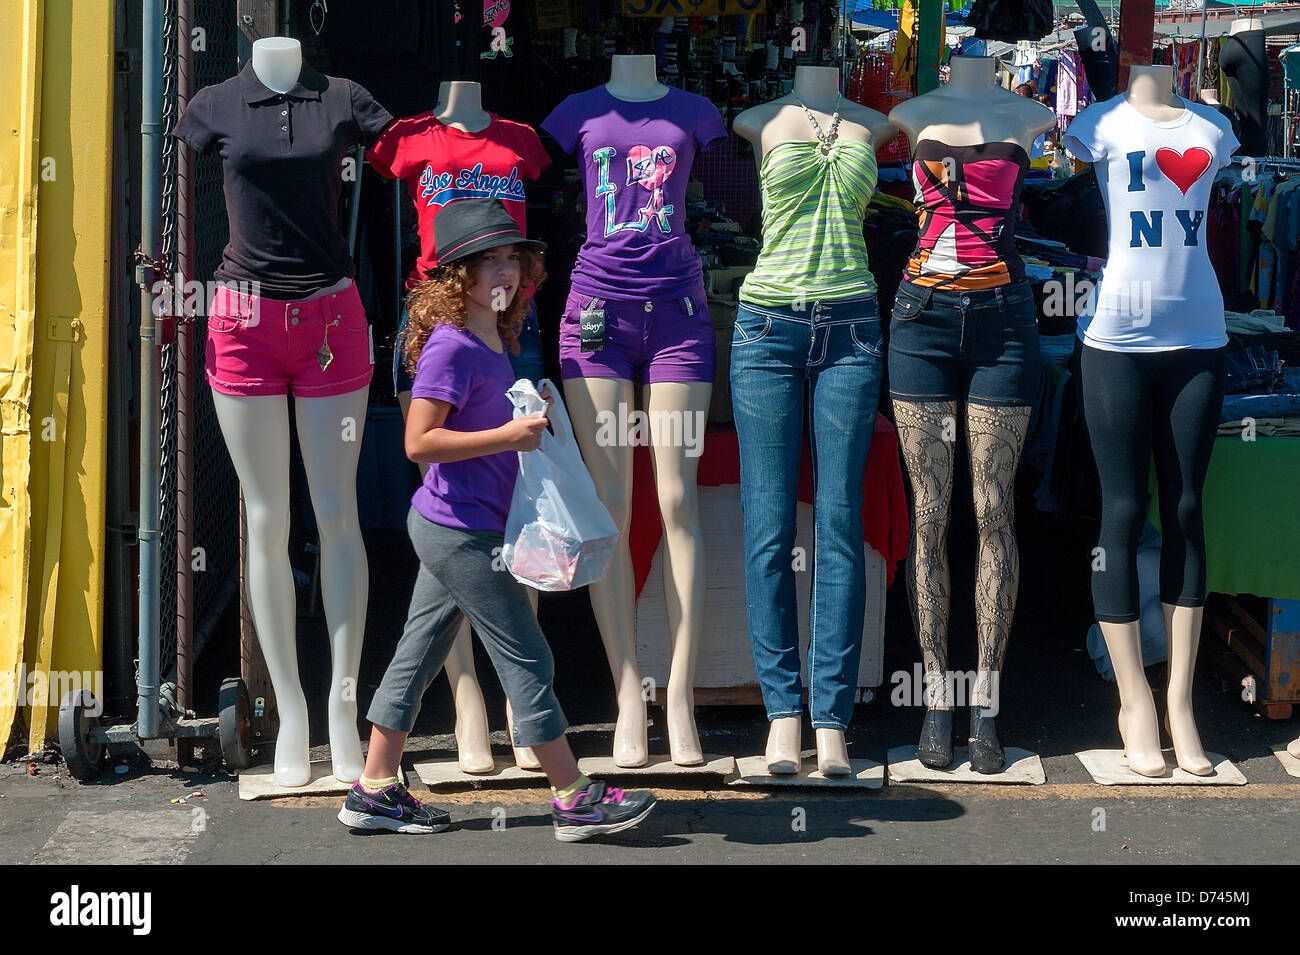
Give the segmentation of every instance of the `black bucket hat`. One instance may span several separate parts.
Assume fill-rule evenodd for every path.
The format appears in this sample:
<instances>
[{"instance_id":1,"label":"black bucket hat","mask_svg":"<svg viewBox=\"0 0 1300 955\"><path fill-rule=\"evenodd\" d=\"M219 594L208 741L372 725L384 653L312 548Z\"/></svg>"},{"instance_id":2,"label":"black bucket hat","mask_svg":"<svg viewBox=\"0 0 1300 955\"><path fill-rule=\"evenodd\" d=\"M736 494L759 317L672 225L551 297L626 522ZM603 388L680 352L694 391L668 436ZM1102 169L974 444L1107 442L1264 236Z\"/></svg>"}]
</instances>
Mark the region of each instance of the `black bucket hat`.
<instances>
[{"instance_id":1,"label":"black bucket hat","mask_svg":"<svg viewBox=\"0 0 1300 955\"><path fill-rule=\"evenodd\" d=\"M439 266L444 265L485 250L513 244L528 247L539 253L546 248L543 242L527 239L520 232L517 224L500 200L485 198L455 200L442 208L434 220L435 256Z\"/></svg>"}]
</instances>

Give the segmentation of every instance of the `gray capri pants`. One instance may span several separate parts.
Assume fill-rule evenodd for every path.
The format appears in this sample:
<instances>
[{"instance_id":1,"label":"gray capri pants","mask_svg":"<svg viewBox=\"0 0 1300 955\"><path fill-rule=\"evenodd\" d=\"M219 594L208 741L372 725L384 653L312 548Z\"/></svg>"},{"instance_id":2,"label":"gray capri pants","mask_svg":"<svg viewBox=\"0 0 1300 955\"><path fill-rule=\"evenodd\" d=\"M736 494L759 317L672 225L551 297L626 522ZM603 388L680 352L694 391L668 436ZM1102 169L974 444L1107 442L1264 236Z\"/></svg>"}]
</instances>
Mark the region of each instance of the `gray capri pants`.
<instances>
[{"instance_id":1,"label":"gray capri pants","mask_svg":"<svg viewBox=\"0 0 1300 955\"><path fill-rule=\"evenodd\" d=\"M409 733L415 725L423 695L443 667L464 615L482 640L511 705L514 724L511 729L515 745L525 747L551 742L563 736L568 724L553 691L554 666L550 649L536 620L525 589L501 564L502 532L450 528L427 520L412 507L407 518L408 533L421 563L404 631L368 712L368 720L380 726Z\"/></svg>"}]
</instances>

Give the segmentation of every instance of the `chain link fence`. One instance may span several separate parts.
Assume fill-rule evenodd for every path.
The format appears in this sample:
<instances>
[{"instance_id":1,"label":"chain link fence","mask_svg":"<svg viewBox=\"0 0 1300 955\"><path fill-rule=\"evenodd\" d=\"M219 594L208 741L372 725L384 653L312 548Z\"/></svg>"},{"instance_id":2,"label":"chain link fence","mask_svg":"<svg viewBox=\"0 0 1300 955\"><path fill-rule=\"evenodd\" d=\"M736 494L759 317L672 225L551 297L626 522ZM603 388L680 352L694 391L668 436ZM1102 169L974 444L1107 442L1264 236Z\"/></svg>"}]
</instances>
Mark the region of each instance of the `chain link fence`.
<instances>
[{"instance_id":1,"label":"chain link fence","mask_svg":"<svg viewBox=\"0 0 1300 955\"><path fill-rule=\"evenodd\" d=\"M193 466L190 547L202 549L202 570L194 572L191 619L195 625L220 609L216 602L231 592L227 584L238 576L238 482L220 431L204 373L206 313L193 319L191 377L193 435L190 443ZM177 43L190 43L194 74L192 93L233 76L238 70L235 0L194 0L191 36L178 38L175 0L168 0L165 11L163 112L162 257L172 275L176 273L178 233L178 143L171 135L178 119L177 82ZM164 542L160 559L160 671L167 675L175 666L177 634L177 440L179 387L177 344L162 346L161 369L160 540ZM220 159L211 153L196 157L194 176L192 275L186 278L202 283L210 282L228 237Z\"/></svg>"}]
</instances>

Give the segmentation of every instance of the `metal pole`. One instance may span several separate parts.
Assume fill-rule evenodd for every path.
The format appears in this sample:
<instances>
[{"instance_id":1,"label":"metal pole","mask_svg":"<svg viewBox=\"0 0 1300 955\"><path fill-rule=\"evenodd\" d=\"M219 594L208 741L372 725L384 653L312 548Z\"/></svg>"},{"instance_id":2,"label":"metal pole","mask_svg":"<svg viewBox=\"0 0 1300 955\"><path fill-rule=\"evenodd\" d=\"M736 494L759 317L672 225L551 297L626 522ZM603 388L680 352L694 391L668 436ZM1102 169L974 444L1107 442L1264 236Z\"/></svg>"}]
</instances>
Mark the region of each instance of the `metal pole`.
<instances>
[{"instance_id":1,"label":"metal pole","mask_svg":"<svg viewBox=\"0 0 1300 955\"><path fill-rule=\"evenodd\" d=\"M193 639L192 503L193 459L192 453L193 419L193 316L179 313L176 318L177 390L177 648L176 674L178 706L183 710L192 709ZM180 282L194 279L193 246L194 155L190 148L179 148L177 152L177 277ZM177 56L177 116L186 107L192 95L194 63L189 41L193 18L193 0L177 0L176 52ZM189 747L178 740L178 756L188 763Z\"/></svg>"},{"instance_id":2,"label":"metal pole","mask_svg":"<svg viewBox=\"0 0 1300 955\"><path fill-rule=\"evenodd\" d=\"M1196 88L1193 92L1193 98L1198 102L1202 83L1204 62L1207 56L1206 37L1206 25L1209 0L1200 0L1202 7L1200 43L1197 68L1196 83Z\"/></svg>"},{"instance_id":3,"label":"metal pole","mask_svg":"<svg viewBox=\"0 0 1300 955\"><path fill-rule=\"evenodd\" d=\"M144 740L158 735L159 642L159 356L157 348L157 324L153 309L152 283L159 251L161 147L162 0L142 0L141 245L145 261L137 263L136 278L140 293L140 393L139 596L138 672L137 676L138 736Z\"/></svg>"}]
</instances>

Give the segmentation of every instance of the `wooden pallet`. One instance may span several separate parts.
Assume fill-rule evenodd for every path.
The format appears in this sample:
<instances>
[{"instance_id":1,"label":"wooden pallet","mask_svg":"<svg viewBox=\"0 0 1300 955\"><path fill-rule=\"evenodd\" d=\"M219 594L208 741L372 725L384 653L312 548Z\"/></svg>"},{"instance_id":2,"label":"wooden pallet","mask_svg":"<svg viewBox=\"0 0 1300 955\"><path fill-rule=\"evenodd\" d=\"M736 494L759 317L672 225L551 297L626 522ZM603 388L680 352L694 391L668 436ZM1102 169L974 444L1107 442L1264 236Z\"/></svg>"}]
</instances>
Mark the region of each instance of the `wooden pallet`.
<instances>
[{"instance_id":1,"label":"wooden pallet","mask_svg":"<svg viewBox=\"0 0 1300 955\"><path fill-rule=\"evenodd\" d=\"M1220 667L1235 682L1253 686L1254 693L1244 689L1243 696L1263 715L1270 719L1289 719L1294 705L1300 704L1300 608L1300 602L1270 599L1267 603L1267 620L1263 624L1233 596L1215 594L1207 604L1204 619L1206 631L1216 636L1231 655L1219 655Z\"/></svg>"}]
</instances>

